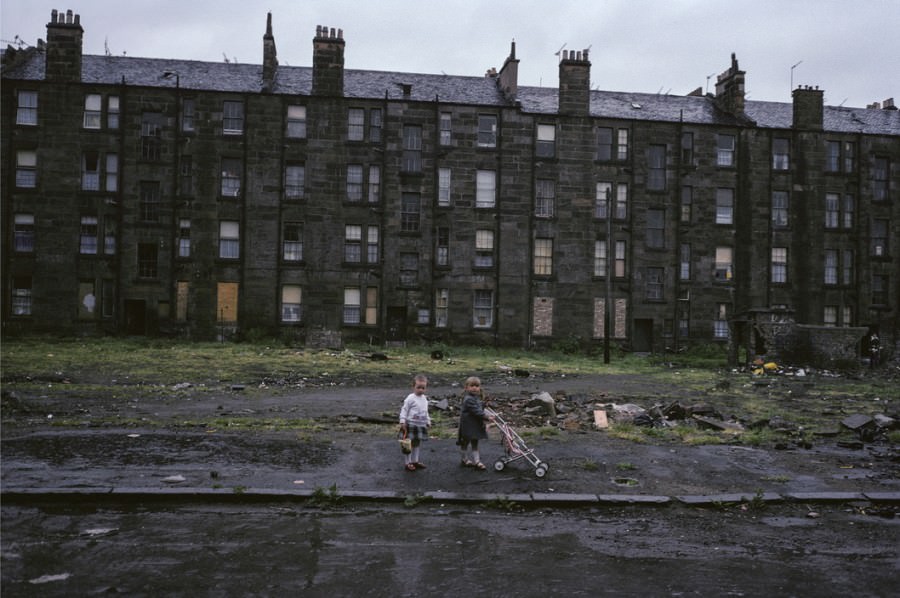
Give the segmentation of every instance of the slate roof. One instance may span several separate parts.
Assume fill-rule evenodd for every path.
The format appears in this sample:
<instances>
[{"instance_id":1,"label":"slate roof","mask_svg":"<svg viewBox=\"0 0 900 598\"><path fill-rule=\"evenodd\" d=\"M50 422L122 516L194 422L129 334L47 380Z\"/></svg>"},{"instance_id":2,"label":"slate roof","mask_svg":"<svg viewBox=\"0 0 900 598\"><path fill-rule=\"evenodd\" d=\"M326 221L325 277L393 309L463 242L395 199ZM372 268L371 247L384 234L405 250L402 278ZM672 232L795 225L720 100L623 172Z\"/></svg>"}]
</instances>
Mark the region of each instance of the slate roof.
<instances>
[{"instance_id":1,"label":"slate roof","mask_svg":"<svg viewBox=\"0 0 900 598\"><path fill-rule=\"evenodd\" d=\"M115 56L84 55L82 62L82 81L87 84L117 85L123 82L129 86L172 87L176 84L172 77L162 77L165 72L178 73L181 89L242 93L259 93L262 87L262 65ZM500 107L509 105L492 78L344 69L344 95L351 98L402 100L404 84L410 86L410 101L439 101L447 103ZM615 119L718 125L741 124L735 117L719 109L710 96L685 96L592 90L589 95L591 116ZM833 132L887 135L900 135L900 111L824 106L824 130ZM760 128L791 129L793 104L747 100L744 114ZM517 98L524 112L539 114L557 114L558 88L519 86ZM312 87L312 68L279 65L274 94L310 95ZM44 80L44 53L32 47L3 71L3 79Z\"/></svg>"}]
</instances>

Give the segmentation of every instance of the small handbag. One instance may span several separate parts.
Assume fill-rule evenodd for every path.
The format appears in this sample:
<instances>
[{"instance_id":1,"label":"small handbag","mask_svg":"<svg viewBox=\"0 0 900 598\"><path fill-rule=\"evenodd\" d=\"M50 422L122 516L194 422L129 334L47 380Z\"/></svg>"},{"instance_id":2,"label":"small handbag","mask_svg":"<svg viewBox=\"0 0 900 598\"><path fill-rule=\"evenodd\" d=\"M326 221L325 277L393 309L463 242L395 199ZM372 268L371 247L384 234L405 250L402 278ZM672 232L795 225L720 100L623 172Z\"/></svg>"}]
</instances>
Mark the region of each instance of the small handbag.
<instances>
[{"instance_id":1,"label":"small handbag","mask_svg":"<svg viewBox=\"0 0 900 598\"><path fill-rule=\"evenodd\" d=\"M412 452L412 448L411 439L407 438L405 432L403 437L399 439L400 447L403 454L409 454Z\"/></svg>"}]
</instances>

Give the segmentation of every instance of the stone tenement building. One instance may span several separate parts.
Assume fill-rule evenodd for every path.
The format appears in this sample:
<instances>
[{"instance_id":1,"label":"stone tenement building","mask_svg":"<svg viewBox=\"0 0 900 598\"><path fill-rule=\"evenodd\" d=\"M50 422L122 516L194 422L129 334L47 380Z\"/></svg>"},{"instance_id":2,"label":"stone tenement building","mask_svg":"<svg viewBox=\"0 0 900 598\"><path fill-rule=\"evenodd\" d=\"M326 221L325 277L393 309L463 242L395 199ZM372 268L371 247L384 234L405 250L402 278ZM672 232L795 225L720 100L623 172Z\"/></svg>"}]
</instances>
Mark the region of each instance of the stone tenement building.
<instances>
[{"instance_id":1,"label":"stone tenement building","mask_svg":"<svg viewBox=\"0 0 900 598\"><path fill-rule=\"evenodd\" d=\"M4 51L2 81L3 332L175 334L198 340L274 334L298 342L464 342L526 347L578 342L584 347L610 342L633 351L661 351L718 341L751 354L811 354L829 345L865 355L869 331L876 330L887 347L898 337L900 190L900 116L890 100L864 109L824 105L822 89L796 88L790 104L746 100L743 72L734 55L709 94L699 89L685 96L592 90L588 50L561 52L558 88L518 86L515 42L501 68L473 77L350 70L344 66L345 39L341 30L316 26L311 68L279 66L270 14L262 37L262 64L83 55L80 17L54 11L38 46Z\"/></svg>"}]
</instances>

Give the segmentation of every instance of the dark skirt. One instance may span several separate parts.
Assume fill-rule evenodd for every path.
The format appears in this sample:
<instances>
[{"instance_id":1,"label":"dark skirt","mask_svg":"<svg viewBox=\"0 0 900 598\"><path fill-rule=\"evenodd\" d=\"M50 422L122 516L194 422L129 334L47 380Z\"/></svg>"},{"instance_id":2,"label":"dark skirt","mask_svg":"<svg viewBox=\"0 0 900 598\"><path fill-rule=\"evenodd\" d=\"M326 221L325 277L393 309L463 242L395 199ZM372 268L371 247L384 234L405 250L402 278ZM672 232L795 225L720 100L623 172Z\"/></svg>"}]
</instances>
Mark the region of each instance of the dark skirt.
<instances>
[{"instance_id":1,"label":"dark skirt","mask_svg":"<svg viewBox=\"0 0 900 598\"><path fill-rule=\"evenodd\" d=\"M407 437L414 441L420 441L429 439L427 427L423 426L411 425L407 424Z\"/></svg>"}]
</instances>

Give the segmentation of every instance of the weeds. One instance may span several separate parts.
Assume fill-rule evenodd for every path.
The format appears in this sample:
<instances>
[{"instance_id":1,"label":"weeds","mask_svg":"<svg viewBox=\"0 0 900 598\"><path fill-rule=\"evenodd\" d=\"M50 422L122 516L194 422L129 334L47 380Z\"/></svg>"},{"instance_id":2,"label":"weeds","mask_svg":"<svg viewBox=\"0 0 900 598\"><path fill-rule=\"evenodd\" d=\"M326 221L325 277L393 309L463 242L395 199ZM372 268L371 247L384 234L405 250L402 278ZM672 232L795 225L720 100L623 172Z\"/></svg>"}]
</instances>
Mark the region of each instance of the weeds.
<instances>
[{"instance_id":1,"label":"weeds","mask_svg":"<svg viewBox=\"0 0 900 598\"><path fill-rule=\"evenodd\" d=\"M524 510L522 506L518 503L507 498L509 497L501 496L484 503L484 507L487 508L509 512L518 512Z\"/></svg>"},{"instance_id":2,"label":"weeds","mask_svg":"<svg viewBox=\"0 0 900 598\"><path fill-rule=\"evenodd\" d=\"M328 489L321 487L316 487L312 495L309 500L309 503L314 506L329 508L340 506L343 498L338 492L336 484L332 484Z\"/></svg>"}]
</instances>

